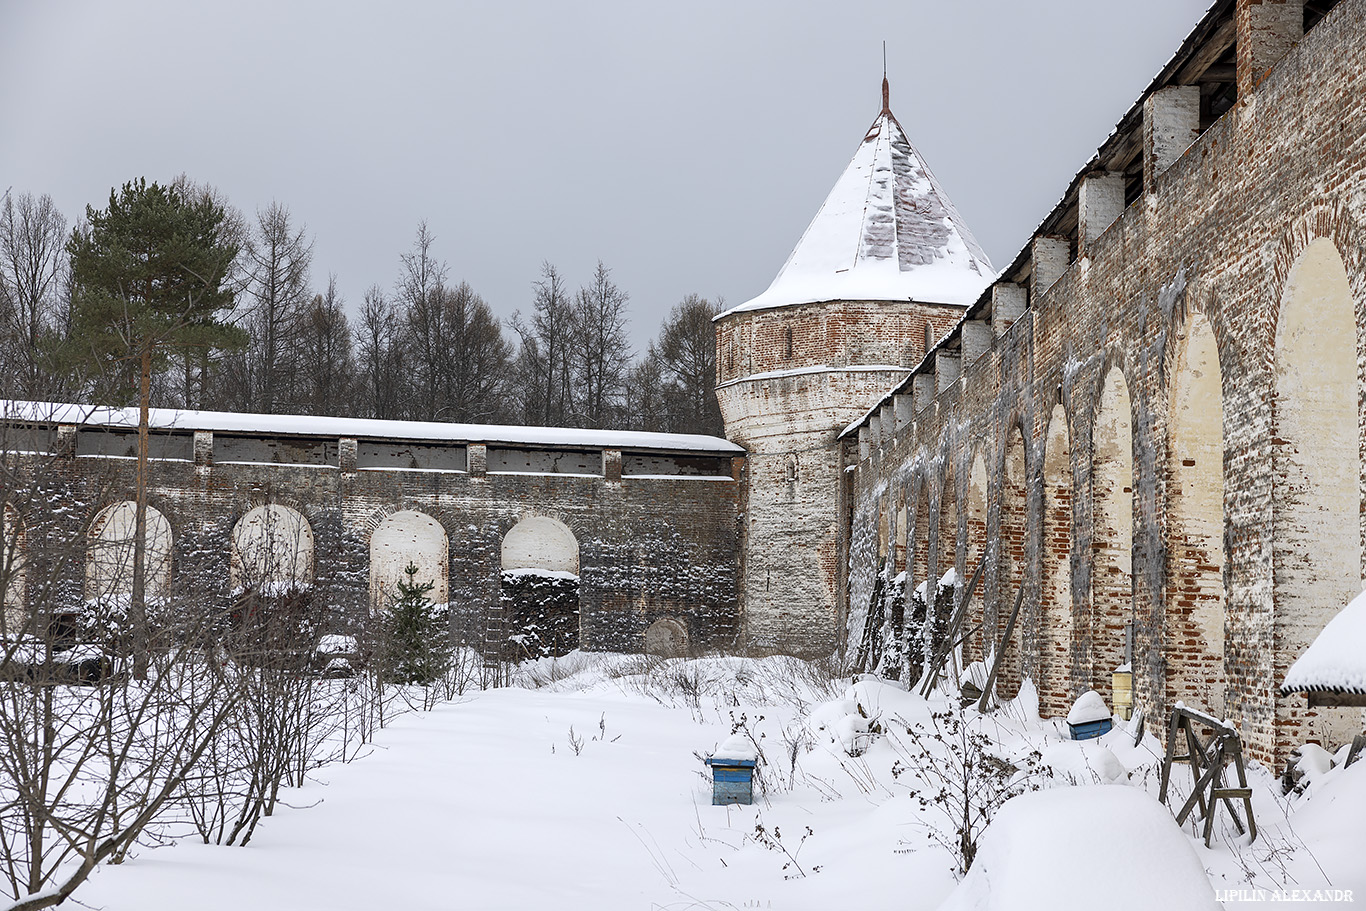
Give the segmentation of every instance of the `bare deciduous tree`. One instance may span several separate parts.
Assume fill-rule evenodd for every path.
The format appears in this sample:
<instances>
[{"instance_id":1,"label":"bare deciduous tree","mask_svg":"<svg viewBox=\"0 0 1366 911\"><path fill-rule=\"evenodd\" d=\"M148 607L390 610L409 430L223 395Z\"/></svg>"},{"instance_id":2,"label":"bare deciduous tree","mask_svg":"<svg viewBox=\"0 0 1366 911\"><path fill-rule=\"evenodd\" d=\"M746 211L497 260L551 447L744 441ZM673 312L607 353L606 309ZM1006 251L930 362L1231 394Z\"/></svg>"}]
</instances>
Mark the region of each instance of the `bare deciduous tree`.
<instances>
[{"instance_id":1,"label":"bare deciduous tree","mask_svg":"<svg viewBox=\"0 0 1366 911\"><path fill-rule=\"evenodd\" d=\"M360 318L358 338L359 374L364 391L365 408L369 416L380 419L396 419L401 417L402 379L405 362L399 340L399 325L394 309L378 286L372 286L366 293Z\"/></svg>"},{"instance_id":2,"label":"bare deciduous tree","mask_svg":"<svg viewBox=\"0 0 1366 911\"><path fill-rule=\"evenodd\" d=\"M713 319L721 309L720 300L715 304L695 294L690 294L674 307L662 326L656 347L651 350L658 357L669 406L669 417L664 429L672 432L722 435L723 427L716 393L716 346Z\"/></svg>"},{"instance_id":3,"label":"bare deciduous tree","mask_svg":"<svg viewBox=\"0 0 1366 911\"><path fill-rule=\"evenodd\" d=\"M309 281L313 246L302 227L294 228L288 208L275 201L268 208L257 212L257 221L244 249L246 288L250 303L244 315L244 325L251 339L244 354L245 364L235 369L232 399L239 408L269 413L288 409L293 405L297 358L297 341L305 309L310 299Z\"/></svg>"},{"instance_id":4,"label":"bare deciduous tree","mask_svg":"<svg viewBox=\"0 0 1366 911\"><path fill-rule=\"evenodd\" d=\"M199 647L216 617L200 586L190 586L161 603L157 614L161 636L181 647L154 649L145 680L126 674L129 637L118 634L119 620L107 615L90 624L54 622L80 606L72 601L70 578L82 565L101 493L99 484L89 507L52 511L49 494L61 469L41 435L0 440L0 480L7 495L6 571L0 571L0 595L12 620L0 645L0 886L21 910L59 905L103 862L119 860L172 803L231 714L236 700L220 670ZM121 607L124 625L132 581L126 575L108 580L122 592L122 598L101 600L86 609L102 612ZM101 630L102 641L78 640L76 629ZM123 546L116 564L129 569L128 546Z\"/></svg>"},{"instance_id":5,"label":"bare deciduous tree","mask_svg":"<svg viewBox=\"0 0 1366 911\"><path fill-rule=\"evenodd\" d=\"M580 426L603 428L616 426L620 415L627 371L631 356L627 331L626 309L629 298L611 279L609 269L599 260L590 284L579 290L576 298L574 328L569 358L575 379L573 387L575 392L573 414Z\"/></svg>"},{"instance_id":6,"label":"bare deciduous tree","mask_svg":"<svg viewBox=\"0 0 1366 911\"><path fill-rule=\"evenodd\" d=\"M413 419L458 421L489 420L500 414L509 351L499 326L485 302L465 283L453 288L447 286L448 266L433 255L435 238L424 221L419 226L412 250L401 257L403 271L394 294L402 328L399 340L408 366L406 376L405 416Z\"/></svg>"},{"instance_id":7,"label":"bare deciduous tree","mask_svg":"<svg viewBox=\"0 0 1366 911\"><path fill-rule=\"evenodd\" d=\"M668 399L664 376L656 346L652 341L645 355L628 370L625 386L623 426L628 429L655 432L664 432L669 425Z\"/></svg>"},{"instance_id":8,"label":"bare deciduous tree","mask_svg":"<svg viewBox=\"0 0 1366 911\"><path fill-rule=\"evenodd\" d=\"M331 275L325 295L316 295L307 307L300 322L297 344L300 358L297 399L300 410L313 414L336 415L350 413L354 410L353 394L356 384L356 368L351 330L336 283L336 276Z\"/></svg>"},{"instance_id":9,"label":"bare deciduous tree","mask_svg":"<svg viewBox=\"0 0 1366 911\"><path fill-rule=\"evenodd\" d=\"M400 318L400 339L409 369L405 371L404 417L433 421L442 404L440 400L444 384L447 326L447 312L443 305L448 266L433 256L434 237L424 220L419 224L412 249L401 256L402 272L394 293L395 308Z\"/></svg>"},{"instance_id":10,"label":"bare deciduous tree","mask_svg":"<svg viewBox=\"0 0 1366 911\"><path fill-rule=\"evenodd\" d=\"M521 399L521 412L526 423L550 426L563 426L572 420L572 384L569 357L575 329L574 299L554 264L543 262L540 280L534 283L533 310L528 322L517 312L512 317L511 326L521 340L517 360L517 385Z\"/></svg>"},{"instance_id":11,"label":"bare deciduous tree","mask_svg":"<svg viewBox=\"0 0 1366 911\"><path fill-rule=\"evenodd\" d=\"M411 310L407 316L406 335L417 394L409 416L421 419L468 422L492 422L502 417L512 346L503 338L501 326L486 303L466 282L452 288L438 288L425 306Z\"/></svg>"},{"instance_id":12,"label":"bare deciduous tree","mask_svg":"<svg viewBox=\"0 0 1366 911\"><path fill-rule=\"evenodd\" d=\"M37 197L27 193L14 198L7 192L0 203L0 370L15 397L32 399L53 398L60 388L60 375L49 361L52 347L64 321L67 261L65 248L67 222L48 194Z\"/></svg>"}]
</instances>

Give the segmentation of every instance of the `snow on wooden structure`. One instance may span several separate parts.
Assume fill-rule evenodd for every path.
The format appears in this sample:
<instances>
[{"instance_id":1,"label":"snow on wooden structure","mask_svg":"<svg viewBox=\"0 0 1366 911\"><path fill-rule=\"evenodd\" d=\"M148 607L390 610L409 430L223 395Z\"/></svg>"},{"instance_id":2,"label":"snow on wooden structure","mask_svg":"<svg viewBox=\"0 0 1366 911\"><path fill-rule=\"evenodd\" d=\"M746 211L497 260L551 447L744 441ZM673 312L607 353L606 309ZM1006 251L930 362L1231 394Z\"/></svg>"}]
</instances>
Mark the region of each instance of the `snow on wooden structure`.
<instances>
[{"instance_id":1,"label":"snow on wooden structure","mask_svg":"<svg viewBox=\"0 0 1366 911\"><path fill-rule=\"evenodd\" d=\"M1291 666L1280 688L1282 694L1307 693L1310 707L1366 707L1366 592L1362 592L1332 618L1306 650Z\"/></svg>"}]
</instances>

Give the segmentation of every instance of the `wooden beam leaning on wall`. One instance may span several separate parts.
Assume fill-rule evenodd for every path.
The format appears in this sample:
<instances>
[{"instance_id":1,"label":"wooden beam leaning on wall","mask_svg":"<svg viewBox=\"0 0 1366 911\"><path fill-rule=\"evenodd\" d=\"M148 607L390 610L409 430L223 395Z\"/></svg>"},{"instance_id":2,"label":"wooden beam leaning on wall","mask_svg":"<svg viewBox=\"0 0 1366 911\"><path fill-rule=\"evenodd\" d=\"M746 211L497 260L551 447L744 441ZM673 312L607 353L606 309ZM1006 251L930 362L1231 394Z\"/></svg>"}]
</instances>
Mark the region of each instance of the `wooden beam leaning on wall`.
<instances>
[{"instance_id":1,"label":"wooden beam leaning on wall","mask_svg":"<svg viewBox=\"0 0 1366 911\"><path fill-rule=\"evenodd\" d=\"M1022 605L1024 590L1024 582L1022 581L1010 615L997 648L989 675L983 687L981 696L978 703L978 712L986 713L1006 647L1009 642Z\"/></svg>"},{"instance_id":2,"label":"wooden beam leaning on wall","mask_svg":"<svg viewBox=\"0 0 1366 911\"><path fill-rule=\"evenodd\" d=\"M967 614L967 608L983 573L986 561L986 552L984 551L965 591L957 603L944 639L932 654L925 680L920 692L927 699L937 685L944 666L962 640L957 636Z\"/></svg>"}]
</instances>

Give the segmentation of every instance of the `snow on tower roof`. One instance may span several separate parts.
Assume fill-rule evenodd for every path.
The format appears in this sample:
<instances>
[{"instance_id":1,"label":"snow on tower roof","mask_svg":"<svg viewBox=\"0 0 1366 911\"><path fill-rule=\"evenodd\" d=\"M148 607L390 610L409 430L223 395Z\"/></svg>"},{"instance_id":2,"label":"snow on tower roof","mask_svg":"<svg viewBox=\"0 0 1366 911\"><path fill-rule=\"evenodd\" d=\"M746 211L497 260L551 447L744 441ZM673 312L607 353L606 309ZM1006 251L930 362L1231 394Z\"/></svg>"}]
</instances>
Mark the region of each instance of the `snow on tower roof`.
<instances>
[{"instance_id":1,"label":"snow on tower roof","mask_svg":"<svg viewBox=\"0 0 1366 911\"><path fill-rule=\"evenodd\" d=\"M887 81L883 80L883 107L848 165L769 288L759 296L726 312L730 313L831 300L908 300L971 305L995 276L989 260L888 107Z\"/></svg>"}]
</instances>

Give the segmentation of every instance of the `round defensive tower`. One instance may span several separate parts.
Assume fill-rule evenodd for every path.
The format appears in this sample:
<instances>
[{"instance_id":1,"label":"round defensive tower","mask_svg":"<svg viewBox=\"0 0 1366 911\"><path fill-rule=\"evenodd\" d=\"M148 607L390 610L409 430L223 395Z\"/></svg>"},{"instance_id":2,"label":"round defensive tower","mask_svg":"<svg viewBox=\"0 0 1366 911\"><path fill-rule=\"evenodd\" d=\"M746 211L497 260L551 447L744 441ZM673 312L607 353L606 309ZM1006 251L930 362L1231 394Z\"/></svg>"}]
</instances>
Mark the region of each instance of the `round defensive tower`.
<instances>
[{"instance_id":1,"label":"round defensive tower","mask_svg":"<svg viewBox=\"0 0 1366 911\"><path fill-rule=\"evenodd\" d=\"M840 474L837 434L900 382L995 277L989 261L890 110L885 78L882 108L853 157L767 291L716 317L718 398L728 438L748 449L741 585L745 640L750 647L805 655L828 654L836 643L837 504Z\"/></svg>"}]
</instances>

